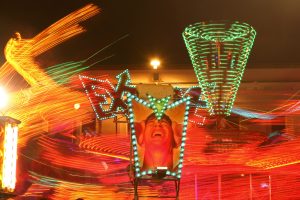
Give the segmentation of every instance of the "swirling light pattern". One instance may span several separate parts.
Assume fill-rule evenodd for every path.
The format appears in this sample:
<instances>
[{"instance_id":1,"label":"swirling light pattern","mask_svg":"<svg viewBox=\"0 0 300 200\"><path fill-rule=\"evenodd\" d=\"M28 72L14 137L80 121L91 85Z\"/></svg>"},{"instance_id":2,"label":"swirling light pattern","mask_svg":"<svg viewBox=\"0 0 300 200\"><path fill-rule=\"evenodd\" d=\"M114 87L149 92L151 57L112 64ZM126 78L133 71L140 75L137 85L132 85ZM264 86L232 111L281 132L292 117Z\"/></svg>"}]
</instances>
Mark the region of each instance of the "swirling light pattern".
<instances>
[{"instance_id":1,"label":"swirling light pattern","mask_svg":"<svg viewBox=\"0 0 300 200\"><path fill-rule=\"evenodd\" d=\"M212 115L229 115L235 99L236 95L254 40L256 33L254 29L249 25L245 23L236 22L214 21L196 23L189 26L184 30L183 35L184 40L189 54L199 83L203 91L203 94L208 103L209 111ZM215 84L215 89L211 91L211 84Z\"/></svg>"},{"instance_id":2,"label":"swirling light pattern","mask_svg":"<svg viewBox=\"0 0 300 200\"><path fill-rule=\"evenodd\" d=\"M254 199L280 199L298 199L297 188L300 188L300 183L296 180L300 178L298 171L299 165L286 162L287 166L279 165L273 161L279 162L284 161L292 154L287 153L281 158L282 152L281 145L276 144L269 146L262 147L258 145L266 139L258 133L244 134L236 130L233 136L229 136L227 132L223 134L218 144L214 143L216 135L215 130L194 127L190 128L186 142L186 149L184 165L182 172L180 199L223 199L250 199L250 195ZM133 190L128 173L130 141L129 136L117 136L107 135L82 138L79 148L72 143L70 139L59 134L57 135L40 137L30 141L30 146L34 151L24 147L21 153L26 153L27 157L22 156L20 161L26 169L31 169L27 174L26 170L18 179L23 181L18 190L24 192L19 194L19 198L26 198L71 199L81 198L86 199L128 199L133 198ZM169 196L174 194L174 185L169 183L148 183L139 187L139 195L144 196ZM284 143L284 148L293 149L299 140ZM294 161L298 160L295 148L294 155ZM272 169L266 164L274 164ZM247 143L239 143L240 139ZM208 152L208 149L216 149ZM227 145L231 142L232 146Z\"/></svg>"},{"instance_id":3,"label":"swirling light pattern","mask_svg":"<svg viewBox=\"0 0 300 200\"><path fill-rule=\"evenodd\" d=\"M5 57L8 63L10 63L14 68L31 86L42 85L46 86L53 84L53 81L43 72L35 61L34 58L63 42L85 31L83 27L79 25L79 23L99 13L99 9L97 6L90 4L72 13L53 24L37 35L33 38L29 39L23 39L20 34L21 33L16 33L15 37L9 40L5 48Z\"/></svg>"},{"instance_id":4,"label":"swirling light pattern","mask_svg":"<svg viewBox=\"0 0 300 200\"><path fill-rule=\"evenodd\" d=\"M58 84L36 63L35 58L46 51L67 40L85 31L85 30L79 23L99 13L99 8L92 4L90 4L72 13L53 24L31 39L23 39L19 33L16 33L15 37L9 40L5 48L5 56L7 61L0 69L1 82L5 85L8 90L10 85L14 85L13 82L9 77L13 77L13 70L17 71L28 84L17 92L11 94L11 100L7 114L22 121L20 128L19 142L21 146L26 144L28 139L42 134L46 132L56 132L59 130L72 129L74 123L74 119L79 119L85 123L89 123L92 119L86 113L90 110L86 102L85 96L80 92L71 89L67 87L63 87ZM82 109L75 110L73 106L77 103L82 104ZM63 66L70 68L70 63L66 63ZM78 65L78 63L71 63L74 66ZM64 125L61 125L60 121L64 121ZM54 71L49 74L53 75Z\"/></svg>"},{"instance_id":5,"label":"swirling light pattern","mask_svg":"<svg viewBox=\"0 0 300 200\"><path fill-rule=\"evenodd\" d=\"M132 199L134 191L129 177L130 143L130 136L119 136L105 135L90 137L81 137L79 146L74 144L74 120L88 123L95 119L91 116L92 110L85 95L63 85L67 80L69 71L63 71L64 67L70 71L83 69L83 61L66 63L48 68L45 73L35 61L37 56L85 30L78 23L93 16L99 12L99 8L93 5L88 5L64 18L31 39L23 39L19 33L8 42L5 50L7 61L0 69L1 85L7 86L18 85L14 82L15 70L27 81L22 86L22 90L12 93L10 105L7 114L23 121L20 127L19 142L20 147L17 166L16 199L39 199L43 198L59 200L90 199ZM292 132L286 129L283 134L294 137L282 138L280 134L267 138L268 134L239 127L235 129L221 130L216 131L212 126L188 126L185 150L184 165L182 172L180 199L279 199L284 200L299 199L300 182L299 167L300 160L299 153L299 138L296 131ZM201 35L205 41L211 41L210 46L213 50L205 49L206 42L199 46L209 54L201 55L199 60L193 57L194 63L209 68L215 72L226 72L228 77L231 73L242 74L250 50L252 43L250 42L241 49L234 45L230 46L232 51L224 45L227 41L220 39L219 35L215 36ZM144 196L157 196L172 195L175 186L167 183L148 183L139 187L139 195ZM210 83L200 83L212 92L228 89L220 80L212 76ZM299 98L293 104L285 104L283 114L277 109L276 117L286 113L296 115L299 110ZM258 122L268 120L274 122L273 115L262 115L258 113L245 113L246 117L256 117ZM234 39L244 36L243 27L236 23L234 27L242 28L238 34L230 30L224 38ZM123 74L122 84L119 88L126 86L126 74ZM231 83L238 85L241 75ZM238 89L232 86L230 96ZM73 109L76 103L80 104L79 110ZM200 67L196 75L202 75ZM254 39L253 30L249 36ZM239 56L233 51L242 52ZM118 95L123 96L121 88ZM236 110L240 115L242 110ZM216 108L213 113L218 114Z\"/></svg>"}]
</instances>

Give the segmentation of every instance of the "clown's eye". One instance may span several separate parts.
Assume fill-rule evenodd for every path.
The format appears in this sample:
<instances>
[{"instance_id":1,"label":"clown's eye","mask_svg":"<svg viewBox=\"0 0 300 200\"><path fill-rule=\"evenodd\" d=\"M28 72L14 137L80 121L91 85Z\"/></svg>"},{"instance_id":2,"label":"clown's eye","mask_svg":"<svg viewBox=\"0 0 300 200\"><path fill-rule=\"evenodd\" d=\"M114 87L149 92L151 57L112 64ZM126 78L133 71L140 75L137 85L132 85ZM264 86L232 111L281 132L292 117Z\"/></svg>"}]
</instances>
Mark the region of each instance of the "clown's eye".
<instances>
[{"instance_id":1,"label":"clown's eye","mask_svg":"<svg viewBox=\"0 0 300 200\"><path fill-rule=\"evenodd\" d=\"M161 122L161 125L164 126L168 126L170 125L166 122Z\"/></svg>"},{"instance_id":2,"label":"clown's eye","mask_svg":"<svg viewBox=\"0 0 300 200\"><path fill-rule=\"evenodd\" d=\"M149 121L149 123L148 121L146 125L152 125L150 126L154 125L154 121Z\"/></svg>"}]
</instances>

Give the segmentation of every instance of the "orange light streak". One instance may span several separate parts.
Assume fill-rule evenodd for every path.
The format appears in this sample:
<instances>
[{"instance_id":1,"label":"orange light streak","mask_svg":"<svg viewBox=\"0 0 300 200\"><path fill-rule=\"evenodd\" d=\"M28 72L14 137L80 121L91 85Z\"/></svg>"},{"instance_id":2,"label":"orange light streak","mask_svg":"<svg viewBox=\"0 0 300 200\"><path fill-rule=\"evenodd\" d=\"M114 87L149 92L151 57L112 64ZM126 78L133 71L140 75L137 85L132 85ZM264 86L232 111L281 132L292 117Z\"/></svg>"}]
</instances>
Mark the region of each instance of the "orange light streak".
<instances>
[{"instance_id":1,"label":"orange light streak","mask_svg":"<svg viewBox=\"0 0 300 200\"><path fill-rule=\"evenodd\" d=\"M15 37L9 40L5 48L5 55L7 62L11 64L18 73L32 86L39 86L41 85L46 86L54 84L53 80L43 72L39 66L35 61L35 58L46 51L67 40L85 31L85 29L79 25L79 23L99 13L99 8L92 4L90 4L72 13L53 24L37 35L31 39L22 39L20 33L16 33Z\"/></svg>"},{"instance_id":2,"label":"orange light streak","mask_svg":"<svg viewBox=\"0 0 300 200\"><path fill-rule=\"evenodd\" d=\"M71 88L60 86L53 81L42 69L35 60L37 56L65 41L85 31L85 30L79 23L92 17L100 12L99 8L92 3L80 9L73 12L50 26L31 39L23 39L19 33L16 33L15 37L9 40L5 48L5 56L7 61L0 69L0 74L1 82L6 81L5 86L9 88L9 86L14 84L10 79L13 75L13 70L19 73L31 87L26 89L23 89L11 94L11 100L7 114L22 121L20 128L20 133L19 142L21 146L25 144L28 139L46 132L50 132L63 121L69 124L69 129L73 127L73 123L75 119L81 120L84 124L91 121L93 116L90 113L90 107L84 94L76 91ZM73 107L76 102L82 104L81 109L77 110Z\"/></svg>"}]
</instances>

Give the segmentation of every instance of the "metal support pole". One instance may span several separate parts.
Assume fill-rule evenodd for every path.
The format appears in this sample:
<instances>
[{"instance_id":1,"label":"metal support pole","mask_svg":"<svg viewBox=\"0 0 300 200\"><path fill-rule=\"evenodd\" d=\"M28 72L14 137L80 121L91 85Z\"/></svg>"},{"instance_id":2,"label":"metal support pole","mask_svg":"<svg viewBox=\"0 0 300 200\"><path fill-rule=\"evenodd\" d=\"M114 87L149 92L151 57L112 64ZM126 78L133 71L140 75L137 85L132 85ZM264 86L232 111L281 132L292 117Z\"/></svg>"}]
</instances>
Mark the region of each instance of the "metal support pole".
<instances>
[{"instance_id":1,"label":"metal support pole","mask_svg":"<svg viewBox=\"0 0 300 200\"><path fill-rule=\"evenodd\" d=\"M253 195L252 191L253 193L252 179L252 174L249 175L250 189L250 197L249 195L250 199L251 200L253 199Z\"/></svg>"},{"instance_id":2,"label":"metal support pole","mask_svg":"<svg viewBox=\"0 0 300 200\"><path fill-rule=\"evenodd\" d=\"M272 198L272 188L271 179L271 175L269 175L269 200L273 199Z\"/></svg>"},{"instance_id":3,"label":"metal support pole","mask_svg":"<svg viewBox=\"0 0 300 200\"><path fill-rule=\"evenodd\" d=\"M98 136L101 135L102 131L102 120L100 120L97 118L96 117L95 124L96 133Z\"/></svg>"},{"instance_id":4,"label":"metal support pole","mask_svg":"<svg viewBox=\"0 0 300 200\"><path fill-rule=\"evenodd\" d=\"M198 185L197 180L198 182L197 178L198 180L197 175L196 173L195 176L195 188L194 186L195 190L195 200L198 200Z\"/></svg>"},{"instance_id":5,"label":"metal support pole","mask_svg":"<svg viewBox=\"0 0 300 200\"><path fill-rule=\"evenodd\" d=\"M222 188L221 187L221 177L222 179L221 174L219 174L218 177L218 200L221 200L221 194L222 196L221 192Z\"/></svg>"},{"instance_id":6,"label":"metal support pole","mask_svg":"<svg viewBox=\"0 0 300 200\"><path fill-rule=\"evenodd\" d=\"M136 177L134 180L134 200L138 200L138 180Z\"/></svg>"},{"instance_id":7,"label":"metal support pole","mask_svg":"<svg viewBox=\"0 0 300 200\"><path fill-rule=\"evenodd\" d=\"M114 118L115 124L115 132L117 136L118 133L118 121L117 114Z\"/></svg>"}]
</instances>

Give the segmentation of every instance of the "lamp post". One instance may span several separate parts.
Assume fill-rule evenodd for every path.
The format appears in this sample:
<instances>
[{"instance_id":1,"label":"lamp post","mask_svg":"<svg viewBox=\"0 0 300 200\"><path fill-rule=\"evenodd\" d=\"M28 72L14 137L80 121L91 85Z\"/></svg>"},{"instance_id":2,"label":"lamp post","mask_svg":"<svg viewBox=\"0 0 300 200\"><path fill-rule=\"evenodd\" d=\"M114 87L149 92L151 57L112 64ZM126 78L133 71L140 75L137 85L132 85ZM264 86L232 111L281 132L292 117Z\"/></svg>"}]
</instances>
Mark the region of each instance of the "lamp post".
<instances>
[{"instance_id":1,"label":"lamp post","mask_svg":"<svg viewBox=\"0 0 300 200\"><path fill-rule=\"evenodd\" d=\"M150 63L150 64L154 70L153 79L154 82L159 82L159 77L158 68L160 65L160 60L156 59L152 59Z\"/></svg>"},{"instance_id":2,"label":"lamp post","mask_svg":"<svg viewBox=\"0 0 300 200\"><path fill-rule=\"evenodd\" d=\"M75 127L75 135L76 139L75 143L78 144L80 143L80 140L82 132L82 123L80 119L78 119L78 115L76 116ZM74 109L78 111L80 109L80 105L79 103L75 103L74 105Z\"/></svg>"}]
</instances>

